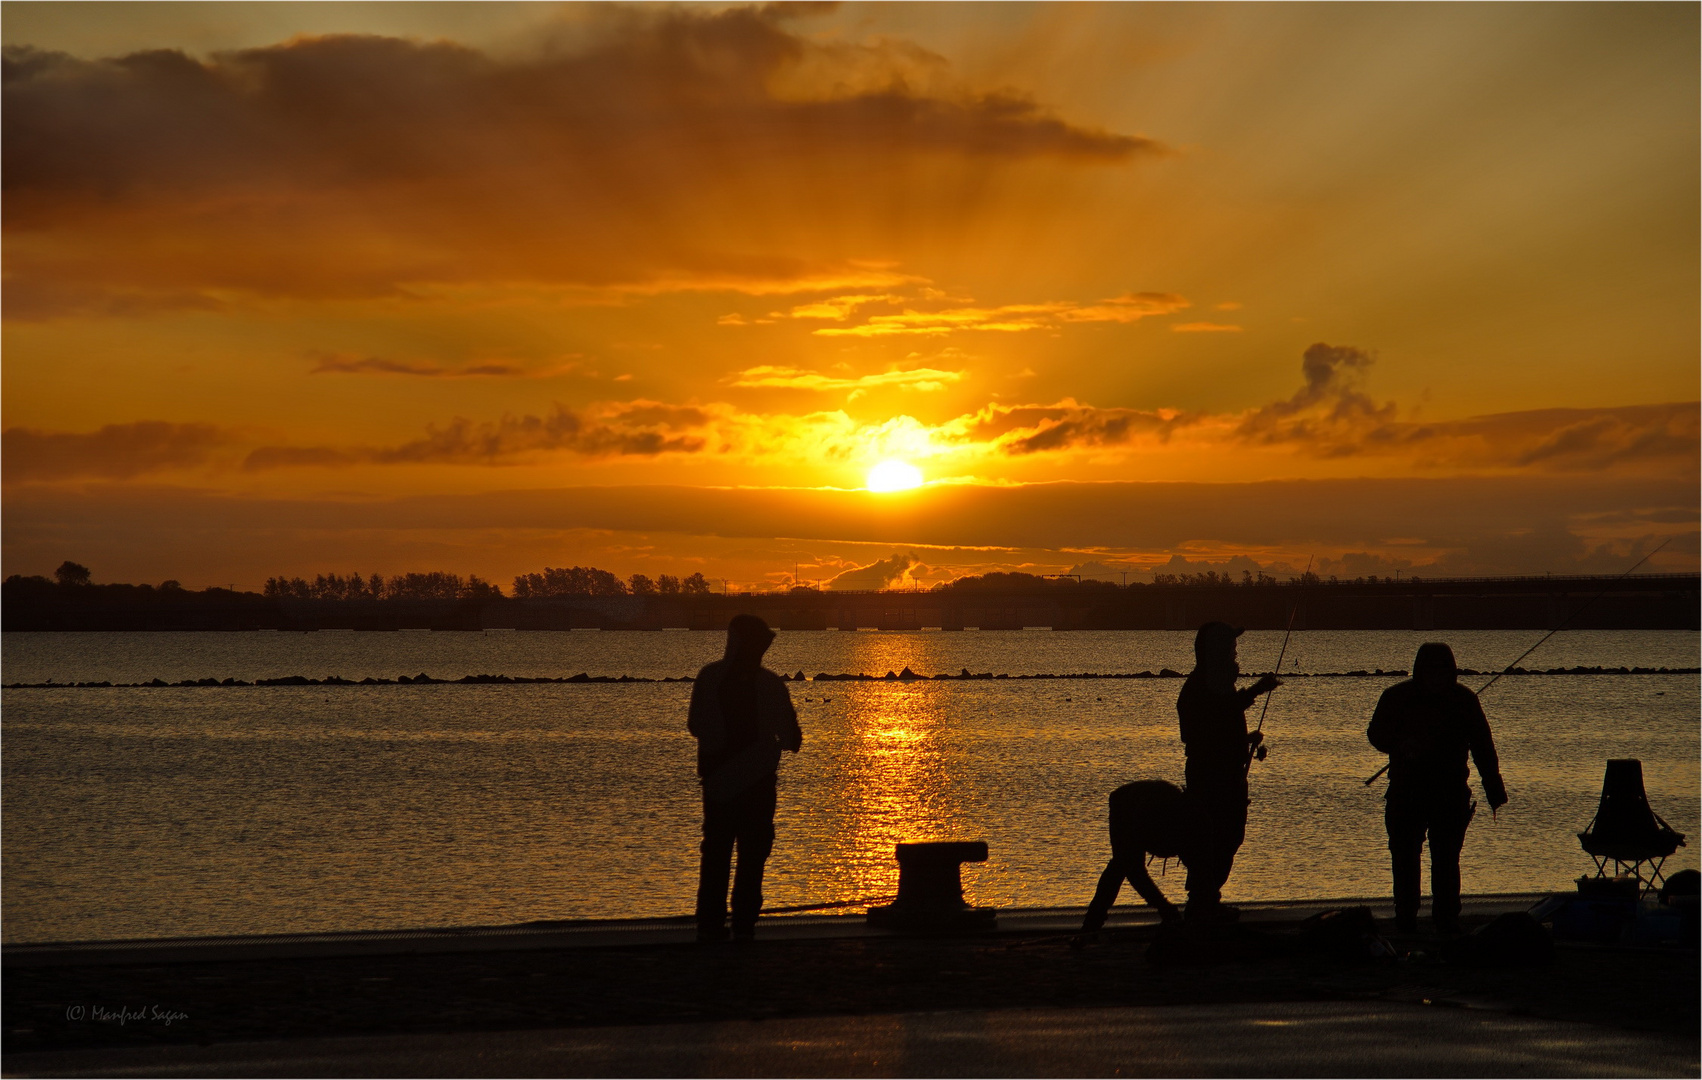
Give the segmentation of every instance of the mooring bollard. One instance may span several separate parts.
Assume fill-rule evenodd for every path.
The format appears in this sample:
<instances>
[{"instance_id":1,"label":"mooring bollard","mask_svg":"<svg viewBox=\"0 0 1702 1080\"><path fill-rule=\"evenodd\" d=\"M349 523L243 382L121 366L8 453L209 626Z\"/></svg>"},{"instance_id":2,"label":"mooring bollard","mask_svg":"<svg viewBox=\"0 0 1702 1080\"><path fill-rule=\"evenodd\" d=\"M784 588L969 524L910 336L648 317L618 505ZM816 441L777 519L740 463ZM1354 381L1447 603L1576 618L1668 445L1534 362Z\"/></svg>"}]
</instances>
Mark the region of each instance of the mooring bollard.
<instances>
[{"instance_id":1,"label":"mooring bollard","mask_svg":"<svg viewBox=\"0 0 1702 1080\"><path fill-rule=\"evenodd\" d=\"M984 841L970 842L923 842L898 844L894 850L900 866L898 894L893 904L870 908L867 913L868 924L881 928L916 933L952 932L993 929L996 919L996 909L988 907L970 907L964 901L961 880L961 864L965 862L986 862L989 849Z\"/></svg>"}]
</instances>

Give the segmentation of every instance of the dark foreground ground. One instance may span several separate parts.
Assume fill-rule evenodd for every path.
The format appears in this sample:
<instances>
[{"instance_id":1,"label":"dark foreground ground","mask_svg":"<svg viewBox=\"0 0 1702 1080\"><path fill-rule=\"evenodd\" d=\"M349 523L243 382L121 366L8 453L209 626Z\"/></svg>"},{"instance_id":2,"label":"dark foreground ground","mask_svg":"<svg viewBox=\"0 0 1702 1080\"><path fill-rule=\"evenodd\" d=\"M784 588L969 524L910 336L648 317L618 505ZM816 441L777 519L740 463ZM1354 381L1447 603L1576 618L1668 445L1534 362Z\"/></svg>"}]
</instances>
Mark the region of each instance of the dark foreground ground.
<instances>
[{"instance_id":1,"label":"dark foreground ground","mask_svg":"<svg viewBox=\"0 0 1702 1080\"><path fill-rule=\"evenodd\" d=\"M9 1075L152 1074L301 1075L790 1075L1346 1074L1384 1071L1466 1075L1698 1075L1699 975L1695 950L1560 945L1550 967L1502 970L1460 967L1436 960L1434 938L1396 939L1407 956L1398 962L1353 964L1304 951L1290 928L1271 927L1264 956L1158 966L1146 956L1153 928L1111 929L1078 950L1065 935L1010 934L940 939L770 940L747 945L663 945L151 964L7 967L4 988L5 1072Z\"/></svg>"}]
</instances>

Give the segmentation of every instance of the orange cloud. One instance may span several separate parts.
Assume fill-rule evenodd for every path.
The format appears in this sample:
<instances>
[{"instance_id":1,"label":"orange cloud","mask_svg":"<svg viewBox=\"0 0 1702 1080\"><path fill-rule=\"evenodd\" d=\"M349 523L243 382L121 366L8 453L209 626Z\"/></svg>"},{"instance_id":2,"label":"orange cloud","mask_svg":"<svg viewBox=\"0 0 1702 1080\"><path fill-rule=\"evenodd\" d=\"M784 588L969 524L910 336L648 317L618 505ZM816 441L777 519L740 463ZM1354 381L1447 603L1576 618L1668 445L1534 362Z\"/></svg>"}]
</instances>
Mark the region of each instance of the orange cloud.
<instances>
[{"instance_id":1,"label":"orange cloud","mask_svg":"<svg viewBox=\"0 0 1702 1080\"><path fill-rule=\"evenodd\" d=\"M1245 329L1239 325L1205 322L1193 322L1189 323L1175 324L1170 327L1173 332L1192 333L1218 333L1227 332L1236 333L1241 332Z\"/></svg>"},{"instance_id":2,"label":"orange cloud","mask_svg":"<svg viewBox=\"0 0 1702 1080\"><path fill-rule=\"evenodd\" d=\"M958 201L963 160L980 172L1023 160L1109 166L1162 151L1153 140L1075 125L1014 94L906 81L916 58L899 45L850 48L819 44L786 28L789 11L779 7L625 12L582 48L528 59L496 58L456 44L354 36L303 38L200 60L166 49L95 62L23 48L7 49L4 95L8 318L39 318L174 306L227 306L253 296L328 297L399 295L420 284L483 282L631 289L732 288L761 292L882 289L903 276L857 263L863 250L822 250L819 208L833 205L836 226L859 220L877 232L897 184L914 206Z\"/></svg>"}]
</instances>

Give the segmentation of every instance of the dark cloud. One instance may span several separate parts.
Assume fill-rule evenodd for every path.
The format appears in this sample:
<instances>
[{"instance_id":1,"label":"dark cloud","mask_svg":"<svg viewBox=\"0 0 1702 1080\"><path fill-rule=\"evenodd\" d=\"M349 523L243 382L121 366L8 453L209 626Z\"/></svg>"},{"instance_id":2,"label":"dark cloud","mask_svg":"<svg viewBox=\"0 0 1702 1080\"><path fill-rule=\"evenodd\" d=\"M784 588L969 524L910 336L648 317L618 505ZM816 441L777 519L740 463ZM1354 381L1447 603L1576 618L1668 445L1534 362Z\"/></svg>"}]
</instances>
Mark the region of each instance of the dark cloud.
<instances>
[{"instance_id":1,"label":"dark cloud","mask_svg":"<svg viewBox=\"0 0 1702 1080\"><path fill-rule=\"evenodd\" d=\"M460 417L441 427L429 426L424 437L391 447L260 447L248 454L243 466L248 471L307 466L435 464L501 465L518 463L542 452L569 452L591 457L652 456L664 453L697 453L706 445L702 437L652 429L659 425L641 409L617 415L614 423L587 419L558 405L545 416L526 415L479 423Z\"/></svg>"},{"instance_id":2,"label":"dark cloud","mask_svg":"<svg viewBox=\"0 0 1702 1080\"><path fill-rule=\"evenodd\" d=\"M127 485L75 491L24 484L5 493L5 556L9 566L57 566L69 536L103 566L147 562L150 575L186 577L183 567L229 565L236 550L260 579L293 565L307 547L331 557L356 545L382 562L383 552L454 551L473 561L512 544L537 545L540 537L624 534L683 557L701 554L707 536L748 551L784 551L788 571L797 545L818 541L880 544L885 551L974 550L986 566L1024 550L1057 552L1047 570L1077 561L1082 550L1119 553L1119 560L1179 552L1193 571L1225 568L1211 552L1301 551L1288 572L1299 572L1307 552L1343 561L1337 571L1390 573L1407 559L1418 574L1621 572L1664 535L1676 538L1646 570L1696 570L1698 533L1693 525L1600 528L1596 523L1623 514L1642 516L1695 511L1695 484L1682 478L1526 477L1249 482L1245 483L1125 483L933 488L900 501L853 491L690 488L678 486L593 487L367 500L270 499Z\"/></svg>"},{"instance_id":3,"label":"dark cloud","mask_svg":"<svg viewBox=\"0 0 1702 1080\"><path fill-rule=\"evenodd\" d=\"M451 367L416 361L401 361L378 357L364 357L322 353L317 355L317 361L309 374L359 374L402 375L433 378L451 378L484 376L501 377L520 375L523 370L513 365L490 362Z\"/></svg>"},{"instance_id":4,"label":"dark cloud","mask_svg":"<svg viewBox=\"0 0 1702 1080\"><path fill-rule=\"evenodd\" d=\"M901 46L830 47L787 30L783 11L736 8L719 11L675 9L611 14L590 44L526 59L499 59L456 44L357 36L308 38L200 59L165 50L95 61L13 47L5 52L3 148L9 280L31 291L30 316L116 303L201 303L212 290L312 296L388 294L405 282L544 281L596 285L687 279L774 281L844 267L859 251L824 255L795 236L821 220L824 206L839 223L863 213L873 223L899 183L909 204L958 202L963 172L929 164L969 158L983 168L1018 159L1110 164L1161 149L1151 140L1076 126L1011 93L918 90L905 75L913 60Z\"/></svg>"},{"instance_id":5,"label":"dark cloud","mask_svg":"<svg viewBox=\"0 0 1702 1080\"><path fill-rule=\"evenodd\" d=\"M1199 418L1171 410L1150 411L1122 408L1102 408L1066 401L1050 406L1025 405L1019 406L990 405L953 426L949 434L959 438L978 441L991 440L1002 453L1015 456L1085 447L1121 445L1143 435L1164 442L1178 429L1194 423Z\"/></svg>"},{"instance_id":6,"label":"dark cloud","mask_svg":"<svg viewBox=\"0 0 1702 1080\"><path fill-rule=\"evenodd\" d=\"M1353 452L1369 428L1372 436L1395 420L1396 407L1392 402L1379 405L1360 389L1364 374L1374 361L1368 353L1352 346L1334 346L1320 342L1306 348L1302 361L1303 385L1287 400L1268 404L1248 414L1238 426L1238 435L1251 442L1267 444L1290 442L1308 443L1321 453L1335 457Z\"/></svg>"},{"instance_id":7,"label":"dark cloud","mask_svg":"<svg viewBox=\"0 0 1702 1080\"><path fill-rule=\"evenodd\" d=\"M17 427L6 429L0 438L4 452L4 476L7 481L59 480L81 478L125 479L168 469L198 466L208 463L216 452L234 441L232 434L211 424L147 421L107 425L92 433L53 432Z\"/></svg>"},{"instance_id":8,"label":"dark cloud","mask_svg":"<svg viewBox=\"0 0 1702 1080\"><path fill-rule=\"evenodd\" d=\"M1611 469L1673 468L1695 475L1702 434L1698 402L1684 402L1601 408L1531 410L1433 422L1399 421L1394 402L1378 404L1361 387L1374 358L1358 348L1317 343L1305 350L1302 363L1303 385L1288 399L1255 409L1238 420L1236 438L1257 445L1289 445L1318 456L1402 455L1424 468L1533 468L1546 471L1575 472Z\"/></svg>"}]
</instances>

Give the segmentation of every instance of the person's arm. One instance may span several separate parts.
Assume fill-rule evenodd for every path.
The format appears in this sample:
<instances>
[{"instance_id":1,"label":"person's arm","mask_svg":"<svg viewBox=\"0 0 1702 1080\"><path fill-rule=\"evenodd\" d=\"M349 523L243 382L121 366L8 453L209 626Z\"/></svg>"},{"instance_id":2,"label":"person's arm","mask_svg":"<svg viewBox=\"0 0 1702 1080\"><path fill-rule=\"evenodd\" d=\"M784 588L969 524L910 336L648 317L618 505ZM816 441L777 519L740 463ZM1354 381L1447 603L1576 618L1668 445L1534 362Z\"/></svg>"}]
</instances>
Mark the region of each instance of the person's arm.
<instances>
[{"instance_id":1,"label":"person's arm","mask_svg":"<svg viewBox=\"0 0 1702 1080\"><path fill-rule=\"evenodd\" d=\"M1487 719L1475 694L1468 689L1462 688L1469 714L1470 751L1487 799L1492 811L1506 804L1508 800L1503 779L1499 770L1498 755Z\"/></svg>"},{"instance_id":2,"label":"person's arm","mask_svg":"<svg viewBox=\"0 0 1702 1080\"><path fill-rule=\"evenodd\" d=\"M1393 699L1394 687L1385 690L1380 697L1367 730L1367 737L1372 746L1380 752L1393 755L1397 740L1397 707Z\"/></svg>"},{"instance_id":3,"label":"person's arm","mask_svg":"<svg viewBox=\"0 0 1702 1080\"><path fill-rule=\"evenodd\" d=\"M1262 695L1282 685L1282 680L1269 673L1260 677L1258 681L1249 687L1235 691L1236 703L1240 711L1245 712Z\"/></svg>"}]
</instances>

